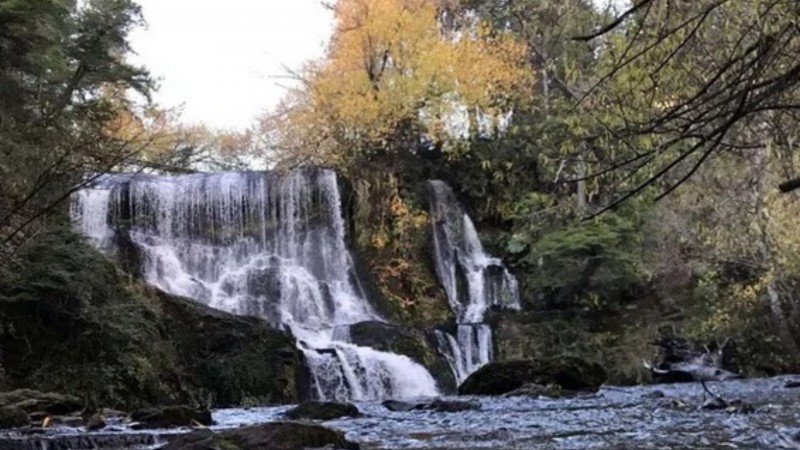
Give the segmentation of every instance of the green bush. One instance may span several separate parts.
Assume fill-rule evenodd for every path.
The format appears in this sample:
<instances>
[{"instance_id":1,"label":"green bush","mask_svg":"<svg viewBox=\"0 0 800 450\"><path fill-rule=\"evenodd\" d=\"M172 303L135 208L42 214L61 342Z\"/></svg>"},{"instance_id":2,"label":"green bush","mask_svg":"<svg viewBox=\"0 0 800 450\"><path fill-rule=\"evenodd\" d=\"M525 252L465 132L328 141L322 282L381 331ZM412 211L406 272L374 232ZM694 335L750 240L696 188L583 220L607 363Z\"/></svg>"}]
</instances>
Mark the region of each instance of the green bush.
<instances>
[{"instance_id":1,"label":"green bush","mask_svg":"<svg viewBox=\"0 0 800 450\"><path fill-rule=\"evenodd\" d=\"M518 257L518 265L522 267L520 276L528 291L544 296L549 305L563 307L582 306L598 309L617 306L618 301L629 296L646 282L646 275L641 258L641 234L637 220L621 216L615 213L607 213L589 221L577 221L562 228L553 228L545 232L532 231L515 234L508 244L508 251Z\"/></svg>"}]
</instances>

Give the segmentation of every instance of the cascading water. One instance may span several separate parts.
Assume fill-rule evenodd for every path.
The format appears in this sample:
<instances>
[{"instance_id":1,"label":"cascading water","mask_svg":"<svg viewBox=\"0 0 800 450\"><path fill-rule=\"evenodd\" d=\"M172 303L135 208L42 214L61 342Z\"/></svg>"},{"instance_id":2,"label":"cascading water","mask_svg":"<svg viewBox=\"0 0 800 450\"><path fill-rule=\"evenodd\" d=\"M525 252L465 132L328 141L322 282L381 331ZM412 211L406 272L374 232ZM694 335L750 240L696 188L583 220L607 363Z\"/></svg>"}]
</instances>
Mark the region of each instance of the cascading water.
<instances>
[{"instance_id":1,"label":"cascading water","mask_svg":"<svg viewBox=\"0 0 800 450\"><path fill-rule=\"evenodd\" d=\"M430 212L433 229L434 256L437 275L446 293L449 303L457 318L456 336L437 330L439 349L445 355L458 383L464 382L468 375L492 360L492 331L488 324L483 323L486 311L492 306L520 309L517 281L503 265L500 259L491 257L485 253L473 223L458 203L452 190L446 183L438 180L428 181Z\"/></svg>"},{"instance_id":2,"label":"cascading water","mask_svg":"<svg viewBox=\"0 0 800 450\"><path fill-rule=\"evenodd\" d=\"M410 399L437 395L435 381L425 368L406 357L348 343L350 324L381 319L368 302L353 267L353 260L345 241L345 228L336 174L326 170L305 170L282 174L266 172L246 172L161 176L120 174L103 176L73 197L72 215L77 227L99 248L112 253L132 244L141 256L140 269L146 281L170 293L189 297L231 313L260 316L275 326L291 330L305 356L312 376L312 394L323 400L378 400L386 398Z\"/></svg>"}]
</instances>

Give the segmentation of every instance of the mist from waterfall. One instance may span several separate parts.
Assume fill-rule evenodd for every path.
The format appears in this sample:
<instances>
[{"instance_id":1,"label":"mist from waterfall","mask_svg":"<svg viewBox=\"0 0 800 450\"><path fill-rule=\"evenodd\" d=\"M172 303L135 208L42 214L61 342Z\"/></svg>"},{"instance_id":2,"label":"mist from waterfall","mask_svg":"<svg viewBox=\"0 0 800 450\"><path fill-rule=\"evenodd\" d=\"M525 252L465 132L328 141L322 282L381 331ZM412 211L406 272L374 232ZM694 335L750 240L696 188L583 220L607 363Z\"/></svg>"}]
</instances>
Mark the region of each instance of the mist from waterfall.
<instances>
[{"instance_id":1,"label":"mist from waterfall","mask_svg":"<svg viewBox=\"0 0 800 450\"><path fill-rule=\"evenodd\" d=\"M311 371L313 397L324 400L353 400L410 399L437 395L434 378L410 358L347 343L348 327L358 322L383 320L370 305L355 271L352 256L346 244L344 219L341 210L342 201L335 172L315 168L283 174L268 172L242 172L162 176L140 175L105 175L73 197L72 214L74 223L96 247L110 253L120 252L124 245L133 245L141 256L141 272L147 282L172 294L189 297L213 307L237 314L257 316L293 333Z\"/></svg>"},{"instance_id":2,"label":"mist from waterfall","mask_svg":"<svg viewBox=\"0 0 800 450\"><path fill-rule=\"evenodd\" d=\"M484 250L473 222L458 202L451 188L444 181L433 180L428 182L436 273L444 289L451 307L457 318L457 327L455 336L440 330L436 332L440 352L444 354L459 385L472 373L493 359L492 330L484 321L486 312L493 306L515 309L520 308L517 280L503 265L500 259L489 256Z\"/></svg>"}]
</instances>

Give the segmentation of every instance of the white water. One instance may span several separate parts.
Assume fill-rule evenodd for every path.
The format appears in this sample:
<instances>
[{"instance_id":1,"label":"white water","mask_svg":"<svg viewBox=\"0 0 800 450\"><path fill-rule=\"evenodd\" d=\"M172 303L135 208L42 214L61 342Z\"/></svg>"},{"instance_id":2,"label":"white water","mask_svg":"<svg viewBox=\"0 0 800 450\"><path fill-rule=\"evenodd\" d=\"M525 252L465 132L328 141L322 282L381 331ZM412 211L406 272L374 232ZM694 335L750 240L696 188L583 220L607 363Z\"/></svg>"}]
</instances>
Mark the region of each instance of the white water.
<instances>
[{"instance_id":1,"label":"white water","mask_svg":"<svg viewBox=\"0 0 800 450\"><path fill-rule=\"evenodd\" d=\"M325 170L306 170L284 174L257 172L198 174L173 176L117 175L103 177L91 188L75 194L72 211L76 226L98 247L112 253L119 238L131 241L143 256L142 271L146 281L172 294L190 297L216 308L235 313L262 317L277 327L291 330L306 358L312 377L312 392L322 400L380 400L386 398L410 399L437 395L435 381L425 368L406 357L346 343L349 324L381 319L368 302L354 270L352 256L345 242L345 229L336 174Z\"/></svg>"},{"instance_id":2,"label":"white water","mask_svg":"<svg viewBox=\"0 0 800 450\"><path fill-rule=\"evenodd\" d=\"M500 259L489 256L484 250L472 221L458 203L450 187L441 181L435 180L428 183L434 246L434 256L437 275L445 290L449 303L457 318L458 325L455 337L442 331L436 331L440 349L445 355L458 383L463 382L471 373L492 360L492 334L490 326L483 323L486 312L492 306L516 309L520 308L517 280L507 270Z\"/></svg>"}]
</instances>

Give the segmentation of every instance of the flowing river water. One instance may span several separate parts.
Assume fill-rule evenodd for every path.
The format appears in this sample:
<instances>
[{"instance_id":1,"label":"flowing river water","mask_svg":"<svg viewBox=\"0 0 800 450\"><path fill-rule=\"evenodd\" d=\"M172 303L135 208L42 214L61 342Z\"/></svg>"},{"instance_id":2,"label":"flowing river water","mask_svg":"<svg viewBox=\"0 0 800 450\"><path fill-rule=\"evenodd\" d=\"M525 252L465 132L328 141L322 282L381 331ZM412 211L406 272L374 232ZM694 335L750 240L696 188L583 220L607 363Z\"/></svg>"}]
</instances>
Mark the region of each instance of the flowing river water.
<instances>
[{"instance_id":1,"label":"flowing river water","mask_svg":"<svg viewBox=\"0 0 800 450\"><path fill-rule=\"evenodd\" d=\"M722 410L700 410L704 400L704 391L699 383L629 387L604 387L596 395L567 399L476 397L469 398L481 404L480 410L450 413L427 411L391 412L377 402L356 403L364 417L323 422L325 426L343 431L349 440L359 443L363 449L710 449L799 449L800 441L794 438L800 431L800 389L783 387L793 377L779 377L768 379L740 380L707 384L712 391L728 400L740 399L756 409L751 413L735 413ZM76 429L56 428L34 435L17 432L0 436L0 449L112 448L158 449L171 434L189 432L182 430L136 432L119 423L113 432L83 433ZM217 430L281 420L290 406L216 410L213 415ZM102 446L103 441L132 443L124 447ZM68 447L61 446L59 442L71 438L73 443Z\"/></svg>"}]
</instances>

